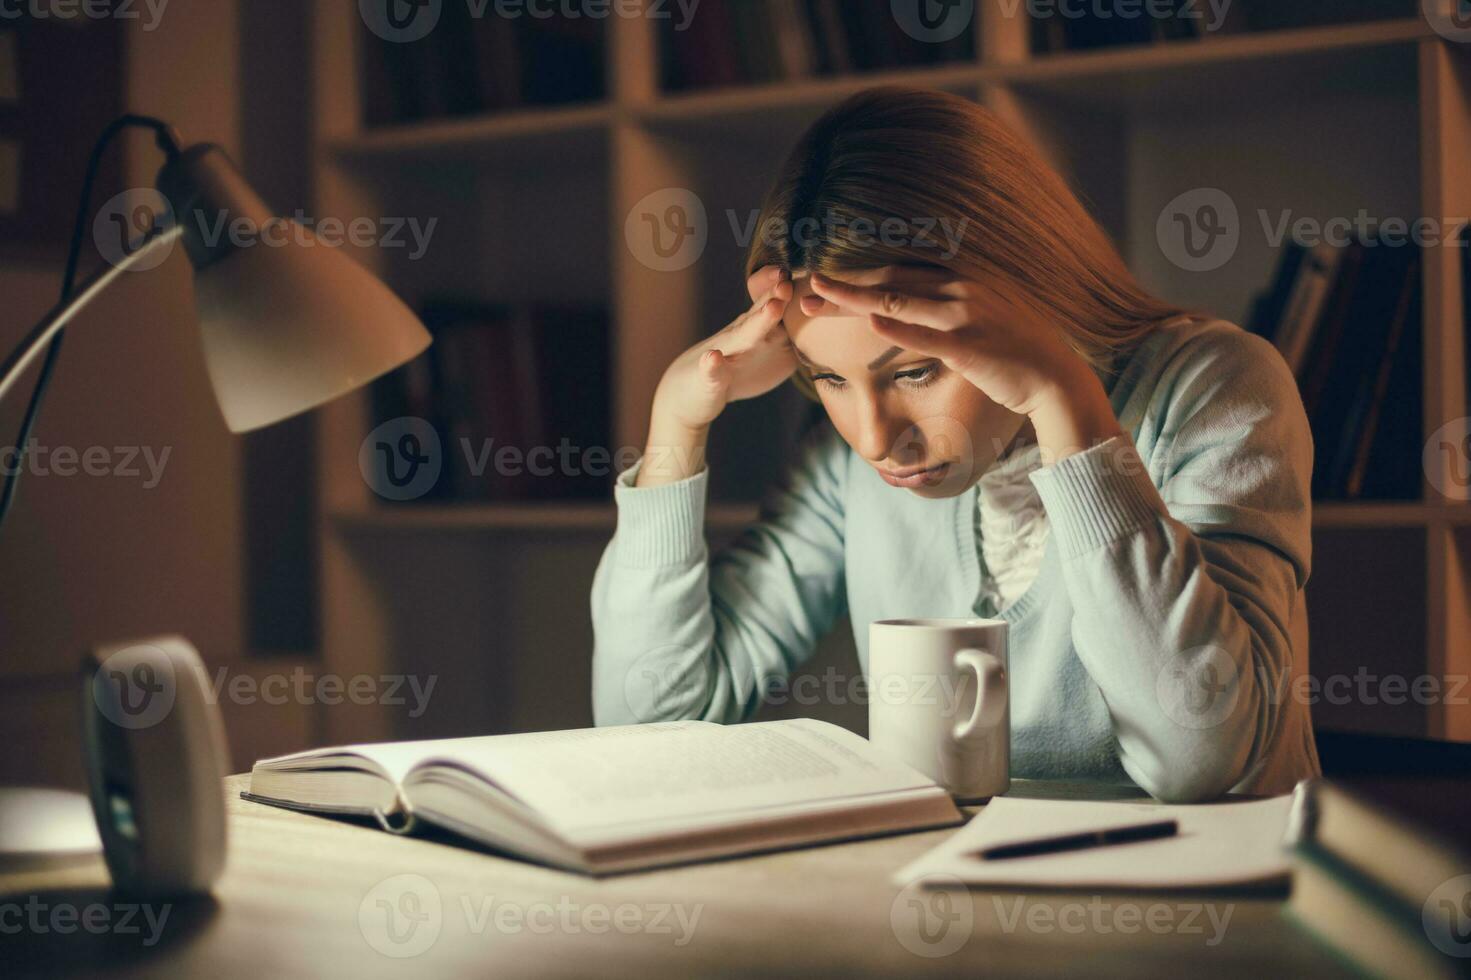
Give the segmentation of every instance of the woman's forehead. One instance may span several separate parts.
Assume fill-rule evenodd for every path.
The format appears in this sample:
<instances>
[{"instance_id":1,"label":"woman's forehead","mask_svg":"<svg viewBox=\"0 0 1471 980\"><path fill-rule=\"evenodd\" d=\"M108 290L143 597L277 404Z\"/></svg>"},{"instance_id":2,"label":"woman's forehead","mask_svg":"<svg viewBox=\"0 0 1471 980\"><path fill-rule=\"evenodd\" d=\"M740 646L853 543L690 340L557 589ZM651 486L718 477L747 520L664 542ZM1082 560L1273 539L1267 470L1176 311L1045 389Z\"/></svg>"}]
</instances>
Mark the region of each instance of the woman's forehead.
<instances>
[{"instance_id":1,"label":"woman's forehead","mask_svg":"<svg viewBox=\"0 0 1471 980\"><path fill-rule=\"evenodd\" d=\"M809 278L799 273L794 278L794 295L786 310L783 320L789 337L807 359L822 366L837 368L867 363L892 345L871 330L869 316L842 312L808 316L801 308L800 300L803 296L814 295ZM846 281L869 284L880 280L871 273L845 276Z\"/></svg>"}]
</instances>

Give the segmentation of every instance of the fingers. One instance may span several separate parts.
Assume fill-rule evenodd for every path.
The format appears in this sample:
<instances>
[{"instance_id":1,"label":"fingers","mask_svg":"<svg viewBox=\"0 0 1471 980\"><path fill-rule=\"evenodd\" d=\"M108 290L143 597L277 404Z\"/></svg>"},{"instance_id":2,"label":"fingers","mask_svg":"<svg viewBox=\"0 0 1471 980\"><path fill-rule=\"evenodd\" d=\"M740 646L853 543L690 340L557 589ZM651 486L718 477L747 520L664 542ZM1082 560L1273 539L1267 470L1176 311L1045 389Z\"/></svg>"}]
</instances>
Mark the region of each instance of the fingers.
<instances>
[{"instance_id":1,"label":"fingers","mask_svg":"<svg viewBox=\"0 0 1471 980\"><path fill-rule=\"evenodd\" d=\"M905 291L919 297L937 300L960 297L960 281L952 271L940 267L917 265L898 265L885 267L860 274L865 278L873 278L872 288L882 288L879 284L909 287ZM859 311L847 310L817 294L805 294L799 302L799 309L809 317L824 316L853 315ZM828 282L836 281L831 277L827 277Z\"/></svg>"},{"instance_id":2,"label":"fingers","mask_svg":"<svg viewBox=\"0 0 1471 980\"><path fill-rule=\"evenodd\" d=\"M844 311L834 304L815 294L807 294L800 299L799 305L803 313L809 317L842 315Z\"/></svg>"},{"instance_id":3,"label":"fingers","mask_svg":"<svg viewBox=\"0 0 1471 980\"><path fill-rule=\"evenodd\" d=\"M790 275L781 266L769 265L759 269L748 278L747 283L748 292L753 302L770 293L777 288L778 284L785 282L790 290Z\"/></svg>"},{"instance_id":4,"label":"fingers","mask_svg":"<svg viewBox=\"0 0 1471 980\"><path fill-rule=\"evenodd\" d=\"M828 302L847 311L885 317L933 327L951 327L959 325L963 320L962 312L955 301L948 299L937 299L918 294L908 283L887 282L873 286L865 286L844 282L815 274L810 278L814 292Z\"/></svg>"},{"instance_id":5,"label":"fingers","mask_svg":"<svg viewBox=\"0 0 1471 980\"><path fill-rule=\"evenodd\" d=\"M747 284L754 305L736 325L738 329L754 319L779 320L796 291L790 275L786 270L778 266L764 266L748 279Z\"/></svg>"},{"instance_id":6,"label":"fingers","mask_svg":"<svg viewBox=\"0 0 1471 980\"><path fill-rule=\"evenodd\" d=\"M878 335L892 344L911 351L939 358L948 365L958 370L969 360L972 354L971 346L962 335L950 330L939 329L894 319L880 315L870 316L871 327Z\"/></svg>"},{"instance_id":7,"label":"fingers","mask_svg":"<svg viewBox=\"0 0 1471 980\"><path fill-rule=\"evenodd\" d=\"M784 284L788 290L786 298L775 296L763 300L758 300L756 304L736 326L733 334L742 343L751 344L760 343L781 320L785 313L790 296L790 282Z\"/></svg>"},{"instance_id":8,"label":"fingers","mask_svg":"<svg viewBox=\"0 0 1471 980\"><path fill-rule=\"evenodd\" d=\"M702 374L706 367L706 361L712 351L719 352L721 360L715 363L724 363L728 368L730 361L766 342L781 331L780 325L787 308L787 300L774 296L757 300L751 309L730 324L708 342L711 346L702 352L700 363ZM790 289L789 281L786 286Z\"/></svg>"},{"instance_id":9,"label":"fingers","mask_svg":"<svg viewBox=\"0 0 1471 980\"><path fill-rule=\"evenodd\" d=\"M850 316L857 315L857 311L845 309L815 294L806 294L799 300L799 306L802 312L808 317L831 316ZM922 296L942 303L946 297L942 294Z\"/></svg>"},{"instance_id":10,"label":"fingers","mask_svg":"<svg viewBox=\"0 0 1471 980\"><path fill-rule=\"evenodd\" d=\"M705 351L702 355L699 362L700 374L702 380L712 393L720 393L726 390L730 384L731 368L726 358L719 349L712 348Z\"/></svg>"}]
</instances>

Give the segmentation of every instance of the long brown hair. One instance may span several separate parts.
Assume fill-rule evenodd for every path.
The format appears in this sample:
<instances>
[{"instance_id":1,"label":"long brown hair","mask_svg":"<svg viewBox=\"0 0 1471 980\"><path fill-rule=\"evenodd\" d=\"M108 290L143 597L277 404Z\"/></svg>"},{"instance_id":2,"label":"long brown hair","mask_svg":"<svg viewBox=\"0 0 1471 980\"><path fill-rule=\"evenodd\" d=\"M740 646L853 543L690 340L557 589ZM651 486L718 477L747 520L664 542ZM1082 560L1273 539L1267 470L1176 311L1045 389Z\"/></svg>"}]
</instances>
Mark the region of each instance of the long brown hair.
<instances>
[{"instance_id":1,"label":"long brown hair","mask_svg":"<svg viewBox=\"0 0 1471 980\"><path fill-rule=\"evenodd\" d=\"M1113 371L1119 354L1131 349L1162 323L1183 316L1206 317L1210 314L1169 304L1147 292L1130 272L1112 241L1057 171L987 108L953 94L905 87L878 87L858 93L828 111L806 131L787 157L764 202L746 264L747 275L766 265L830 275L908 264L936 265L997 288L1059 327L1070 345L1104 378ZM908 234L888 236L874 232L895 221L903 222ZM806 394L816 397L800 370L793 378Z\"/></svg>"}]
</instances>

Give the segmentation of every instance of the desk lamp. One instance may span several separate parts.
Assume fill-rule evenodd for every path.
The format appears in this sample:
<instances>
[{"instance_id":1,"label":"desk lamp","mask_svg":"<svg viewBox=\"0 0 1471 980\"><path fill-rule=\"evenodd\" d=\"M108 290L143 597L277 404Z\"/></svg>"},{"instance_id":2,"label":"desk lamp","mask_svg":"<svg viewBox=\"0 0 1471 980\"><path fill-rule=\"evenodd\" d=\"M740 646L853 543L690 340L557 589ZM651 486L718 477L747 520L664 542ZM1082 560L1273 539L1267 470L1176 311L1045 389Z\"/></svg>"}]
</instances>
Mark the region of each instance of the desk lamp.
<instances>
[{"instance_id":1,"label":"desk lamp","mask_svg":"<svg viewBox=\"0 0 1471 980\"><path fill-rule=\"evenodd\" d=\"M413 313L382 283L344 255L271 213L217 145L201 144L182 148L170 125L150 116L126 115L106 127L91 155L72 237L59 302L0 364L0 400L4 399L27 370L45 354L15 445L17 462L0 490L0 523L12 504L23 455L67 326L123 274L155 265L181 239L194 271L196 304L207 371L226 425L236 434L264 427L330 401L409 361L427 347L431 337ZM172 210L129 246L124 257L107 265L78 286L76 280L92 192L102 156L117 134L139 128L152 131L166 160L155 183ZM31 789L0 789L0 858L36 858L96 851L96 837L87 839L86 796ZM290 232L282 245L248 247L215 232L241 220L258 231L279 223ZM70 825L81 829L68 840L58 840L56 830Z\"/></svg>"}]
</instances>

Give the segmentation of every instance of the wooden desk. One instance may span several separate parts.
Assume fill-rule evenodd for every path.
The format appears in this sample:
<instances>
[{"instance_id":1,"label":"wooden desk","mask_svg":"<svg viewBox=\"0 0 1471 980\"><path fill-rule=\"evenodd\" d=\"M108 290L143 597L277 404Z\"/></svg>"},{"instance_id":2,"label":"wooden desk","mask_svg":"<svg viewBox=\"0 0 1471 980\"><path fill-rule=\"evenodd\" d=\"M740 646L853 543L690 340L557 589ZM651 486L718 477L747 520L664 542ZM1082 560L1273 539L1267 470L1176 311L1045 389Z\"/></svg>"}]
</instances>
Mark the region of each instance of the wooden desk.
<instances>
[{"instance_id":1,"label":"wooden desk","mask_svg":"<svg viewBox=\"0 0 1471 980\"><path fill-rule=\"evenodd\" d=\"M1261 897L971 891L946 908L933 903L929 946L918 937L913 895L889 884L890 873L942 839L947 830L913 834L597 880L467 850L239 800L246 776L228 779L230 834L229 866L212 903L171 907L160 931L135 911L130 934L98 927L123 921L125 899L110 894L101 861L72 869L0 876L0 974L97 975L124 977L345 976L360 980L380 976L446 977L780 975L803 976L1190 976L1340 976L1342 966L1280 915L1281 900ZM380 899L406 913L405 892L437 891L442 909L395 946ZM1017 795L1083 796L1073 787L1017 783ZM412 958L391 958L374 945L400 953L434 940ZM930 953L957 946L948 955L918 956L906 944ZM23 916L39 916L40 930L19 922ZM78 923L90 913L94 933Z\"/></svg>"}]
</instances>

